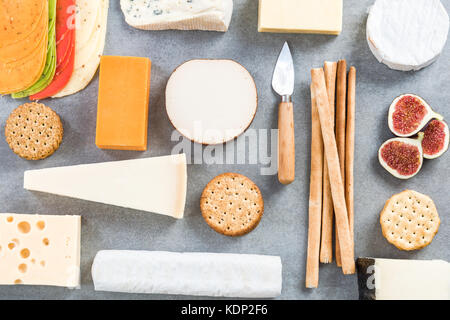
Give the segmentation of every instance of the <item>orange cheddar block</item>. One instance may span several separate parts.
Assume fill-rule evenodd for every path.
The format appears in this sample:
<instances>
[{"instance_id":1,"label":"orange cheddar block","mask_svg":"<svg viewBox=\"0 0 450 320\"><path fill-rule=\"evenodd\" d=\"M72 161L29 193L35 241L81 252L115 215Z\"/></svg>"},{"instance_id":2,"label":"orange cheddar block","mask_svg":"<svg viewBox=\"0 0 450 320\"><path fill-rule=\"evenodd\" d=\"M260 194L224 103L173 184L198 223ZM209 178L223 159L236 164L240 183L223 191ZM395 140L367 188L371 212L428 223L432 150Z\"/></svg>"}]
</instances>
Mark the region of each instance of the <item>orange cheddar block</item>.
<instances>
[{"instance_id":1,"label":"orange cheddar block","mask_svg":"<svg viewBox=\"0 0 450 320\"><path fill-rule=\"evenodd\" d=\"M151 61L147 58L134 57L102 56L100 64L100 73L97 116L96 141L97 147L104 149L127 150L146 151L147 146L148 109L149 101L151 68Z\"/></svg>"}]
</instances>

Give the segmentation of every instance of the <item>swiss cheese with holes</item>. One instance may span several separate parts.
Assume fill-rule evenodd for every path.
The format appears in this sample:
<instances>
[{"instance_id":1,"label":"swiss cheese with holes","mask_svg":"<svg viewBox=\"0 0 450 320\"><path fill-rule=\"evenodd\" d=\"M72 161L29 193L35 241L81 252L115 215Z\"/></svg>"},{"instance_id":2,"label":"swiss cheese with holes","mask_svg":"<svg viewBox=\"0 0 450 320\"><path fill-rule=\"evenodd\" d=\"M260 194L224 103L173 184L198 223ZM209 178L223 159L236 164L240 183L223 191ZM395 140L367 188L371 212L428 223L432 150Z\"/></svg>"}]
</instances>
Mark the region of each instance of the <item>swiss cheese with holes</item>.
<instances>
[{"instance_id":1,"label":"swiss cheese with holes","mask_svg":"<svg viewBox=\"0 0 450 320\"><path fill-rule=\"evenodd\" d=\"M0 214L0 285L12 285L16 284L27 285L43 285L75 288L79 287L80 261L80 244L81 216L32 215L28 214Z\"/></svg>"},{"instance_id":2,"label":"swiss cheese with holes","mask_svg":"<svg viewBox=\"0 0 450 320\"><path fill-rule=\"evenodd\" d=\"M387 202L381 214L380 219L383 234L387 240L401 250L415 250L420 249L430 244L438 231L440 223L440 219L434 203L430 197L411 190L406 190L390 198Z\"/></svg>"}]
</instances>

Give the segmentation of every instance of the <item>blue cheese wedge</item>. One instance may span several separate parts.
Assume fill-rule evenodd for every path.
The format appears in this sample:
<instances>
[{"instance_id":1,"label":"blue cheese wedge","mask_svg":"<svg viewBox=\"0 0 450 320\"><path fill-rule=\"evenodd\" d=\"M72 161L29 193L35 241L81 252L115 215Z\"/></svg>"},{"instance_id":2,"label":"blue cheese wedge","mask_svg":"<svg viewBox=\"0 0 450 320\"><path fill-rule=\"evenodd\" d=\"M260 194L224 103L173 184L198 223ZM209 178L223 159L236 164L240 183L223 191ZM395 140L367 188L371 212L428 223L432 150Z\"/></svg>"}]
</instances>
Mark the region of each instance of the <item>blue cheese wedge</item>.
<instances>
[{"instance_id":1,"label":"blue cheese wedge","mask_svg":"<svg viewBox=\"0 0 450 320\"><path fill-rule=\"evenodd\" d=\"M125 16L126 22L133 27L146 30L166 30L170 29L181 30L204 30L225 32L227 31L231 20L233 8L233 0L120 0L121 8Z\"/></svg>"}]
</instances>

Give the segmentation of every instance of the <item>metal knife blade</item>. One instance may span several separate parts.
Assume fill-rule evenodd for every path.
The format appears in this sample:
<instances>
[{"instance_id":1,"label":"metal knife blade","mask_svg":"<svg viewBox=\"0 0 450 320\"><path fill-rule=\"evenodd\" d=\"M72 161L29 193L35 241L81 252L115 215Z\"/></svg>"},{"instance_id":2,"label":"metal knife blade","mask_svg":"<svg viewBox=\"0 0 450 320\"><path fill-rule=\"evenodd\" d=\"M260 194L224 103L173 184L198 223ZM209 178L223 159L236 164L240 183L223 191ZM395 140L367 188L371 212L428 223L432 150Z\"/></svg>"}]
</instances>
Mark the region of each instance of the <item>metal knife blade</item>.
<instances>
[{"instance_id":1,"label":"metal knife blade","mask_svg":"<svg viewBox=\"0 0 450 320\"><path fill-rule=\"evenodd\" d=\"M287 42L285 42L276 64L273 76L272 83L273 88L279 95L284 96L292 96L294 89L294 81L295 77L293 59Z\"/></svg>"}]
</instances>

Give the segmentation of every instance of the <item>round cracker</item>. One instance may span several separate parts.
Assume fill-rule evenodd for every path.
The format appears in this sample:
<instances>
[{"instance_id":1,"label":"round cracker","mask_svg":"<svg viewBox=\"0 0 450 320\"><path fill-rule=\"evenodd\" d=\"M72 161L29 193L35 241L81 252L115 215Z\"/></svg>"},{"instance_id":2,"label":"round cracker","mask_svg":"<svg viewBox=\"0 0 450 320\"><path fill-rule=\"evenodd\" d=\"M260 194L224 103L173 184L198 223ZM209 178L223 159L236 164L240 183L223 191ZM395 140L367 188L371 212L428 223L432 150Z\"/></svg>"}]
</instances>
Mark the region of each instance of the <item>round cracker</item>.
<instances>
[{"instance_id":1,"label":"round cracker","mask_svg":"<svg viewBox=\"0 0 450 320\"><path fill-rule=\"evenodd\" d=\"M262 195L256 184L248 178L242 175L235 173L225 173L216 177L208 183L203 192L200 201L200 206L203 217L210 227L219 233L229 236L239 236L244 235L256 228L262 217L264 210L264 203Z\"/></svg>"},{"instance_id":2,"label":"round cracker","mask_svg":"<svg viewBox=\"0 0 450 320\"><path fill-rule=\"evenodd\" d=\"M395 245L398 249L407 251L420 249L425 247L431 243L439 228L440 220L437 210L433 201L430 197L411 190L406 190L401 193L395 195L388 200L380 216L380 221L382 228L383 235L391 244Z\"/></svg>"},{"instance_id":3,"label":"round cracker","mask_svg":"<svg viewBox=\"0 0 450 320\"><path fill-rule=\"evenodd\" d=\"M38 160L43 159L53 154L59 147L63 137L63 127L59 116L51 109L45 105L33 102L22 105L15 109L10 115L6 123L5 132L6 141L14 152L21 157L28 160Z\"/></svg>"}]
</instances>

